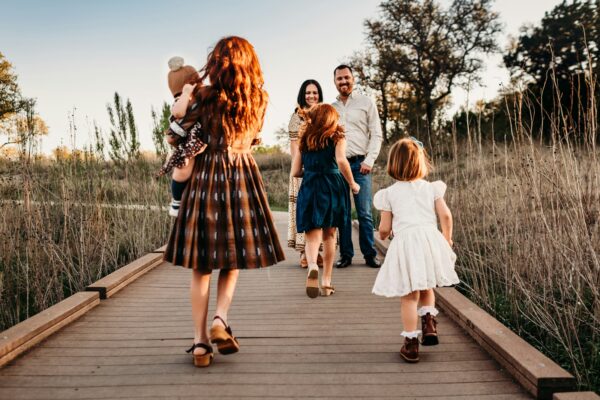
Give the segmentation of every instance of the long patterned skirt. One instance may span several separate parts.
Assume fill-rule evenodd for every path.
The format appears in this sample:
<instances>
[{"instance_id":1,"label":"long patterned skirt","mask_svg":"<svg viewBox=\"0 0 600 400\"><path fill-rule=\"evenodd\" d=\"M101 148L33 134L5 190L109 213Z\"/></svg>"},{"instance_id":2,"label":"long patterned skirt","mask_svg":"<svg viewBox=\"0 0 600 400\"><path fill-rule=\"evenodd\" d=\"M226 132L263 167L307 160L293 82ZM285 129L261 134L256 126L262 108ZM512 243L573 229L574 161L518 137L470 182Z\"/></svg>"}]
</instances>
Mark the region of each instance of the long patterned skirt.
<instances>
[{"instance_id":1,"label":"long patterned skirt","mask_svg":"<svg viewBox=\"0 0 600 400\"><path fill-rule=\"evenodd\" d=\"M298 233L296 225L296 212L297 196L302 180L301 178L290 177L288 192L289 197L288 210L288 247L300 252L304 251L305 243L305 237L304 233Z\"/></svg>"},{"instance_id":2,"label":"long patterned skirt","mask_svg":"<svg viewBox=\"0 0 600 400\"><path fill-rule=\"evenodd\" d=\"M285 259L284 254L281 248L259 170L250 152L207 151L196 156L193 173L183 194L178 216L171 232L164 259L176 265L208 272L217 269L245 269L267 267Z\"/></svg>"}]
</instances>

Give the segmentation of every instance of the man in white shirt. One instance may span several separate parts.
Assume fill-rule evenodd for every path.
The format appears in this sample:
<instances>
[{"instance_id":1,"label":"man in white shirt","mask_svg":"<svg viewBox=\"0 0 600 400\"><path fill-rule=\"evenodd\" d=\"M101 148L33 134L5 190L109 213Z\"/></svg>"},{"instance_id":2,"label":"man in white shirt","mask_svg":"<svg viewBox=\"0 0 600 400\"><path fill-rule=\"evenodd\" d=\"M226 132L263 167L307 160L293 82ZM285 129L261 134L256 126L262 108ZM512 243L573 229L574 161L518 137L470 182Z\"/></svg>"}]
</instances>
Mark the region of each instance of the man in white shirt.
<instances>
[{"instance_id":1,"label":"man in white shirt","mask_svg":"<svg viewBox=\"0 0 600 400\"><path fill-rule=\"evenodd\" d=\"M382 132L377 107L372 99L359 93L353 92L354 80L352 69L346 65L340 65L334 69L334 82L339 93L337 100L333 105L340 115L340 125L345 126L347 147L346 155L350 163L354 179L360 186L360 192L353 197L358 216L359 226L359 245L367 265L374 268L379 268L381 264L376 257L377 253L374 244L374 233L373 220L371 212L372 199L371 180L371 171L380 150L382 139ZM347 226L339 229L340 249L340 258L336 264L337 268L345 268L351 264L354 253L351 226Z\"/></svg>"}]
</instances>

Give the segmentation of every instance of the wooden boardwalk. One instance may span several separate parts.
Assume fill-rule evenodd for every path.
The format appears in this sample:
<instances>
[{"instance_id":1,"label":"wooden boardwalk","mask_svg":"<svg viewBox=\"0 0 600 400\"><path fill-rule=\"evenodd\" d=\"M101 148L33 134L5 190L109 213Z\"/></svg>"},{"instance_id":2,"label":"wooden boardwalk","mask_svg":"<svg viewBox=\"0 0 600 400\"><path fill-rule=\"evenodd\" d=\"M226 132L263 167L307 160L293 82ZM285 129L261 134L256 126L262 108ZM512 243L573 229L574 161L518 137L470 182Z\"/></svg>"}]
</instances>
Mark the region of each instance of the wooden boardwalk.
<instances>
[{"instance_id":1,"label":"wooden boardwalk","mask_svg":"<svg viewBox=\"0 0 600 400\"><path fill-rule=\"evenodd\" d=\"M217 354L213 366L203 369L195 368L189 355L183 351L191 344L192 330L188 292L190 271L165 264L154 269L135 282L0 371L0 399L106 399L129 398L160 399L191 398L293 398L504 399L526 399L530 396L461 329L443 314L439 316L440 346L422 348L420 363L411 365L401 361L398 354L402 342L398 299L381 299L369 293L377 271L357 264L343 270L334 270L333 282L338 290L333 297L310 299L304 293L305 271L297 267L297 254L286 249L287 261L276 266L256 271L242 271L229 318L234 332L240 339L241 352L227 356ZM280 239L285 242L286 218L284 213L276 213ZM214 308L215 282L213 278L211 313Z\"/></svg>"}]
</instances>

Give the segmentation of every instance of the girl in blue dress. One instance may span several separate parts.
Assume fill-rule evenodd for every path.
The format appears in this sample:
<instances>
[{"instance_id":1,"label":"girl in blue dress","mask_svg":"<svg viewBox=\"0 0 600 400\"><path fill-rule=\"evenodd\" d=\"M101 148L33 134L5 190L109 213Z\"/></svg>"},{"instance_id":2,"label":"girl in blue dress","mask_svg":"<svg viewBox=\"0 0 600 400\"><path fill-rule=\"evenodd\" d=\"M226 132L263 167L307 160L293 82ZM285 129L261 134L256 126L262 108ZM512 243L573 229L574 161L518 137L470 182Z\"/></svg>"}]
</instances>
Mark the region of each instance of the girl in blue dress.
<instances>
[{"instance_id":1,"label":"girl in blue dress","mask_svg":"<svg viewBox=\"0 0 600 400\"><path fill-rule=\"evenodd\" d=\"M308 271L306 285L306 293L311 299L319 295L319 272L317 260L320 243L323 242L323 273L321 279L321 295L328 296L334 293L335 289L331 283L335 245L335 229L348 223L350 203L349 188L357 195L361 187L354 181L349 163L346 158L346 142L342 127L338 125L339 115L333 106L326 104L317 104L307 110L298 110L303 121L299 134L299 151L292 161L292 176L303 178L298 194L296 214L297 231L305 234L305 250L308 263Z\"/></svg>"}]
</instances>

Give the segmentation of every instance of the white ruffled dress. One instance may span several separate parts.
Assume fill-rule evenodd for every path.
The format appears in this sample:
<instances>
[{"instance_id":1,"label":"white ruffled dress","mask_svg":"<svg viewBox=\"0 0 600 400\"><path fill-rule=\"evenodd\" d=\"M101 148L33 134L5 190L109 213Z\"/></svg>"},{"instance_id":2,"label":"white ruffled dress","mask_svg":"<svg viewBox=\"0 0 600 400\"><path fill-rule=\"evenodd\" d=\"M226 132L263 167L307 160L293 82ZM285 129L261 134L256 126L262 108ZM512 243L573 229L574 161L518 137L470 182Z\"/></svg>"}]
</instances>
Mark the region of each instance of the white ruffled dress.
<instances>
[{"instance_id":1,"label":"white ruffled dress","mask_svg":"<svg viewBox=\"0 0 600 400\"><path fill-rule=\"evenodd\" d=\"M399 181L387 188L377 192L374 197L373 204L379 210L392 212L393 217L392 224L393 238L388 249L384 262L377 276L371 293L387 297L404 296L414 291L453 285L460 282L455 270L456 255L437 227L437 222L434 201L444 196L446 185L443 181L430 182L422 180L407 182Z\"/></svg>"}]
</instances>

